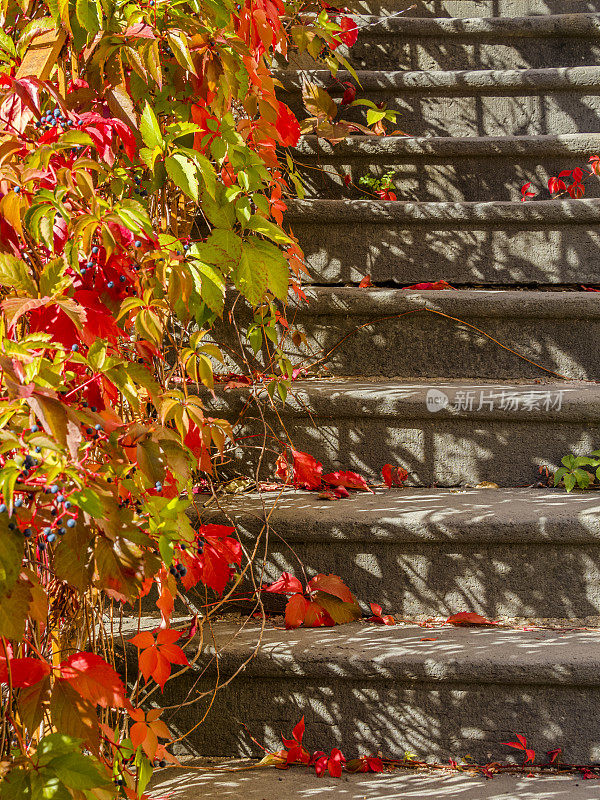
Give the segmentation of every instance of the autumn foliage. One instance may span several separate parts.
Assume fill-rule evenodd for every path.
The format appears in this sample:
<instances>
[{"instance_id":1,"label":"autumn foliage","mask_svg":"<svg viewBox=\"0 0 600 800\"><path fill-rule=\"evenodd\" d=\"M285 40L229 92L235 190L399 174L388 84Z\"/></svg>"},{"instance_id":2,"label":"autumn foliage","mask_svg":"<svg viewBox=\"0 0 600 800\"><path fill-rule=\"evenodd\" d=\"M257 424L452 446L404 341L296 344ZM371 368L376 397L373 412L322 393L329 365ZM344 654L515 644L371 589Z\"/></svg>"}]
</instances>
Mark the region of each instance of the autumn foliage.
<instances>
[{"instance_id":1,"label":"autumn foliage","mask_svg":"<svg viewBox=\"0 0 600 800\"><path fill-rule=\"evenodd\" d=\"M158 710L146 704L189 659L184 648L228 598L244 570L242 548L233 527L189 522L198 484L211 490L235 437L231 421L209 413L215 373L226 357L209 335L214 323L226 316L231 299L254 315L254 327L241 331L240 346L252 350L268 333L276 354L268 376L273 386L288 386L292 368L278 344L286 330L285 307L290 290L302 298L303 259L293 233L282 228L286 196L302 186L285 148L295 146L303 129L290 108L276 97L271 60L300 48L334 68L347 65L338 45L356 40L356 24L329 6L303 17L279 0L117 3L112 0L23 3L6 0L0 10L0 685L0 796L5 797L142 798L154 765L174 760L167 750L171 735ZM323 578L296 592L294 623L316 609L323 620L357 611L348 589ZM176 596L196 590L202 607L185 637L172 627ZM140 619L142 598L161 612L155 629L119 630L124 618ZM329 124L313 102L313 128ZM302 481L314 484L314 466L305 465ZM344 488L350 478L328 476L332 487ZM136 670L125 679L125 666L137 654Z\"/></svg>"}]
</instances>

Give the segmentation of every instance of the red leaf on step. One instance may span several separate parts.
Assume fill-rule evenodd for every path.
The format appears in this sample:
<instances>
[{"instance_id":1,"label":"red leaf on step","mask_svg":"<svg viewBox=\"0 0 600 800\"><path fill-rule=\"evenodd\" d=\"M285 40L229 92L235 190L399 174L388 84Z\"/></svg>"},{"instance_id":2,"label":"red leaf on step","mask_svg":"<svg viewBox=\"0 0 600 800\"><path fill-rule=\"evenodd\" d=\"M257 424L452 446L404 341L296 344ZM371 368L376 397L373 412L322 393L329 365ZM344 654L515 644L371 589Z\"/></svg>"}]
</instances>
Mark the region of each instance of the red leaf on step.
<instances>
[{"instance_id":1,"label":"red leaf on step","mask_svg":"<svg viewBox=\"0 0 600 800\"><path fill-rule=\"evenodd\" d=\"M287 603L285 614L285 625L286 629L293 629L299 627L303 624L307 627L320 627L326 625L333 625L333 622L323 608L317 603L308 599L301 594L294 594Z\"/></svg>"},{"instance_id":2,"label":"red leaf on step","mask_svg":"<svg viewBox=\"0 0 600 800\"><path fill-rule=\"evenodd\" d=\"M299 580L291 575L290 573L284 572L278 580L267 586L262 586L262 591L277 594L289 594L302 593L303 589L302 585Z\"/></svg>"},{"instance_id":3,"label":"red leaf on step","mask_svg":"<svg viewBox=\"0 0 600 800\"><path fill-rule=\"evenodd\" d=\"M548 182L548 188L551 193L556 193L560 191L566 191L566 184L561 180L555 177L551 177Z\"/></svg>"},{"instance_id":4,"label":"red leaf on step","mask_svg":"<svg viewBox=\"0 0 600 800\"><path fill-rule=\"evenodd\" d=\"M389 489L393 486L402 487L408 476L408 472L404 469L400 467L395 467L389 464L385 464L382 469L382 474L384 481Z\"/></svg>"},{"instance_id":5,"label":"red leaf on step","mask_svg":"<svg viewBox=\"0 0 600 800\"><path fill-rule=\"evenodd\" d=\"M334 486L336 486L372 492L365 479L361 476L354 472L348 471L336 471L323 476L322 481Z\"/></svg>"},{"instance_id":6,"label":"red leaf on step","mask_svg":"<svg viewBox=\"0 0 600 800\"><path fill-rule=\"evenodd\" d=\"M368 274L361 280L359 284L359 288L367 288L373 286L370 274Z\"/></svg>"},{"instance_id":7,"label":"red leaf on step","mask_svg":"<svg viewBox=\"0 0 600 800\"><path fill-rule=\"evenodd\" d=\"M391 626L396 624L393 615L383 615L382 608L381 606L375 603L370 603L371 610L373 615L367 620L370 622Z\"/></svg>"},{"instance_id":8,"label":"red leaf on step","mask_svg":"<svg viewBox=\"0 0 600 800\"><path fill-rule=\"evenodd\" d=\"M498 623L490 621L486 618L474 612L460 612L449 617L446 621L448 623L458 625L475 625L490 626L495 625Z\"/></svg>"},{"instance_id":9,"label":"red leaf on step","mask_svg":"<svg viewBox=\"0 0 600 800\"><path fill-rule=\"evenodd\" d=\"M530 185L531 187L531 182L528 182L521 187L521 195L522 193L521 201L524 202L529 197L534 197L536 193L529 190ZM564 177L564 173L562 171L559 175L559 177Z\"/></svg>"},{"instance_id":10,"label":"red leaf on step","mask_svg":"<svg viewBox=\"0 0 600 800\"><path fill-rule=\"evenodd\" d=\"M448 282L443 279L435 282L430 282L420 283L405 287L403 287L404 289L417 290L436 290L455 289Z\"/></svg>"},{"instance_id":11,"label":"red leaf on step","mask_svg":"<svg viewBox=\"0 0 600 800\"><path fill-rule=\"evenodd\" d=\"M281 478L287 483L291 481L295 488L304 488L308 490L318 489L321 485L321 478L323 469L322 464L309 454L291 449L293 461L291 468L286 453L282 453L277 460L276 465L276 475Z\"/></svg>"},{"instance_id":12,"label":"red leaf on step","mask_svg":"<svg viewBox=\"0 0 600 800\"><path fill-rule=\"evenodd\" d=\"M354 598L351 591L344 583L340 577L334 574L318 574L308 582L308 590L312 592L319 591L334 595L344 602L350 603L354 603Z\"/></svg>"},{"instance_id":13,"label":"red leaf on step","mask_svg":"<svg viewBox=\"0 0 600 800\"><path fill-rule=\"evenodd\" d=\"M525 755L524 763L531 761L532 763L535 759L535 751L527 747L527 740L525 736L521 734L515 734L517 738L518 742L501 742L506 746L519 750L523 751Z\"/></svg>"},{"instance_id":14,"label":"red leaf on step","mask_svg":"<svg viewBox=\"0 0 600 800\"><path fill-rule=\"evenodd\" d=\"M383 772L384 768L383 762L379 757L361 756L361 757L348 761L345 766L346 771L353 773L376 773Z\"/></svg>"}]
</instances>

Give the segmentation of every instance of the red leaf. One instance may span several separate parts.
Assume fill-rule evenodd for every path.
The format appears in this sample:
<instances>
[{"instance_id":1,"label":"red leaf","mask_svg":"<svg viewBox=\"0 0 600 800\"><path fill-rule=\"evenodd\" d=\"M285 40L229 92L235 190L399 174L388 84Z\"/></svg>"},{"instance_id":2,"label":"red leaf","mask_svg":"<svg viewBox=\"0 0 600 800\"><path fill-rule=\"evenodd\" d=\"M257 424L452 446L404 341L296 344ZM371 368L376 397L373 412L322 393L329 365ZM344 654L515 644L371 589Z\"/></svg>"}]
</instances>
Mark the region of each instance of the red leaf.
<instances>
[{"instance_id":1,"label":"red leaf","mask_svg":"<svg viewBox=\"0 0 600 800\"><path fill-rule=\"evenodd\" d=\"M438 281L429 283L427 282L423 283L419 283L411 286L403 287L404 289L417 290L436 290L455 289L449 283L442 279Z\"/></svg>"},{"instance_id":2,"label":"red leaf","mask_svg":"<svg viewBox=\"0 0 600 800\"><path fill-rule=\"evenodd\" d=\"M348 471L338 471L324 475L322 479L324 482L334 486L341 486L347 488L372 492L365 479L361 476L354 472Z\"/></svg>"},{"instance_id":3,"label":"red leaf","mask_svg":"<svg viewBox=\"0 0 600 800\"><path fill-rule=\"evenodd\" d=\"M348 105L354 101L356 96L356 87L352 83L348 82L344 82L345 90L342 97L341 104L343 106Z\"/></svg>"},{"instance_id":4,"label":"red leaf","mask_svg":"<svg viewBox=\"0 0 600 800\"><path fill-rule=\"evenodd\" d=\"M290 108L284 103L279 100L278 107L277 118L275 123L275 127L279 136L280 145L293 147L297 144L301 134L300 124Z\"/></svg>"},{"instance_id":5,"label":"red leaf","mask_svg":"<svg viewBox=\"0 0 600 800\"><path fill-rule=\"evenodd\" d=\"M9 660L12 688L24 688L32 686L41 681L44 677L50 673L51 669L50 665L39 659L31 657L23 657ZM0 683L8 683L8 671L5 659L0 659Z\"/></svg>"},{"instance_id":6,"label":"red leaf","mask_svg":"<svg viewBox=\"0 0 600 800\"><path fill-rule=\"evenodd\" d=\"M372 616L367 620L378 624L389 625L396 625L393 615L383 615L381 606L374 603L370 603L371 608L373 616Z\"/></svg>"},{"instance_id":7,"label":"red leaf","mask_svg":"<svg viewBox=\"0 0 600 800\"><path fill-rule=\"evenodd\" d=\"M68 682L83 698L88 700L93 704L106 708L110 707L117 708L129 707L130 704L126 697L125 688L121 679L112 666L97 654L84 652L79 652L70 656L60 664L60 677Z\"/></svg>"},{"instance_id":8,"label":"red leaf","mask_svg":"<svg viewBox=\"0 0 600 800\"><path fill-rule=\"evenodd\" d=\"M304 715L293 729L292 734L293 738L299 745L302 741L305 730L305 726Z\"/></svg>"},{"instance_id":9,"label":"red leaf","mask_svg":"<svg viewBox=\"0 0 600 800\"><path fill-rule=\"evenodd\" d=\"M301 594L295 594L290 599L287 604L285 612L285 625L286 629L293 629L301 626L304 620L310 602Z\"/></svg>"},{"instance_id":10,"label":"red leaf","mask_svg":"<svg viewBox=\"0 0 600 800\"><path fill-rule=\"evenodd\" d=\"M292 449L293 464L290 471L290 465L285 453L282 453L277 460L277 466L276 475L286 481L286 483L290 481L290 473L291 471L291 482L297 488L304 488L308 490L318 489L321 486L322 464L309 454Z\"/></svg>"},{"instance_id":11,"label":"red leaf","mask_svg":"<svg viewBox=\"0 0 600 800\"><path fill-rule=\"evenodd\" d=\"M359 288L367 288L373 286L370 274L368 274L361 280L359 284Z\"/></svg>"},{"instance_id":12,"label":"red leaf","mask_svg":"<svg viewBox=\"0 0 600 800\"><path fill-rule=\"evenodd\" d=\"M548 188L551 193L556 193L560 191L566 191L566 184L561 180L555 177L551 177L548 182Z\"/></svg>"},{"instance_id":13,"label":"red leaf","mask_svg":"<svg viewBox=\"0 0 600 800\"><path fill-rule=\"evenodd\" d=\"M287 594L302 593L303 589L302 585L299 580L291 575L290 573L284 572L277 581L267 586L262 586L262 591L278 594Z\"/></svg>"},{"instance_id":14,"label":"red leaf","mask_svg":"<svg viewBox=\"0 0 600 800\"><path fill-rule=\"evenodd\" d=\"M408 476L408 472L404 469L400 467L394 467L389 464L385 464L382 469L382 476L388 488L393 486L402 487Z\"/></svg>"},{"instance_id":15,"label":"red leaf","mask_svg":"<svg viewBox=\"0 0 600 800\"><path fill-rule=\"evenodd\" d=\"M340 577L334 574L318 574L308 582L308 590L312 592L317 591L321 591L335 596L344 602L354 603L355 600L350 590L344 583Z\"/></svg>"},{"instance_id":16,"label":"red leaf","mask_svg":"<svg viewBox=\"0 0 600 800\"><path fill-rule=\"evenodd\" d=\"M572 172L571 170L564 170L559 173L558 177L561 178L567 177L571 176ZM526 186L529 186L531 184L526 184Z\"/></svg>"},{"instance_id":17,"label":"red leaf","mask_svg":"<svg viewBox=\"0 0 600 800\"><path fill-rule=\"evenodd\" d=\"M347 47L351 47L356 43L358 35L358 28L356 23L351 17L344 16L340 21L340 26L343 30L338 36Z\"/></svg>"},{"instance_id":18,"label":"red leaf","mask_svg":"<svg viewBox=\"0 0 600 800\"><path fill-rule=\"evenodd\" d=\"M448 623L458 625L483 625L487 626L496 625L496 622L492 622L480 615L474 612L460 612L449 617L445 622Z\"/></svg>"}]
</instances>

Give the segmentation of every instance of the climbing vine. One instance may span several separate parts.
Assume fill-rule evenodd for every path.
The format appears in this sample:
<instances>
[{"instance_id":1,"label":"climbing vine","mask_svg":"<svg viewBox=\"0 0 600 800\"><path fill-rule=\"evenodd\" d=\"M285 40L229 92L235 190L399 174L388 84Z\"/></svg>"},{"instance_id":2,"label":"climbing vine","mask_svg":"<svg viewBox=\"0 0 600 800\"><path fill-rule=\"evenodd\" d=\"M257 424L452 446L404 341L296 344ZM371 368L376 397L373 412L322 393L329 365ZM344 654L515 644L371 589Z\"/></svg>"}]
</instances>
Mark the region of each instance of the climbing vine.
<instances>
[{"instance_id":1,"label":"climbing vine","mask_svg":"<svg viewBox=\"0 0 600 800\"><path fill-rule=\"evenodd\" d=\"M293 111L276 97L271 61L300 48L335 69L348 65L337 48L356 39L356 24L327 5L316 10L280 0L185 0L181 2L110 0L2 0L0 7L0 607L0 797L142 798L153 768L176 760L167 748L172 736L157 707L147 707L174 673L195 660L182 645L202 639L202 626L225 604L240 581L252 582L252 560L229 525L191 525L189 514L199 486L213 491L235 433L230 420L209 414L208 402L226 355L209 336L214 321L232 317L236 304L248 307L254 321L238 330L241 351L269 338L274 348L267 383L283 397L293 371L278 342L288 329L284 306L290 290L302 298L303 257L292 232L283 229L285 196L302 185L284 148L295 145L302 129ZM176 598L194 586L200 588L204 603L186 632L170 628ZM121 626L126 613L141 618L142 599L152 592L160 615L157 630L134 630L125 644ZM344 584L326 582L310 589L334 599ZM127 674L124 648L138 654L136 675ZM255 608L260 606L260 587L254 586ZM317 108L310 127L323 122Z\"/></svg>"}]
</instances>

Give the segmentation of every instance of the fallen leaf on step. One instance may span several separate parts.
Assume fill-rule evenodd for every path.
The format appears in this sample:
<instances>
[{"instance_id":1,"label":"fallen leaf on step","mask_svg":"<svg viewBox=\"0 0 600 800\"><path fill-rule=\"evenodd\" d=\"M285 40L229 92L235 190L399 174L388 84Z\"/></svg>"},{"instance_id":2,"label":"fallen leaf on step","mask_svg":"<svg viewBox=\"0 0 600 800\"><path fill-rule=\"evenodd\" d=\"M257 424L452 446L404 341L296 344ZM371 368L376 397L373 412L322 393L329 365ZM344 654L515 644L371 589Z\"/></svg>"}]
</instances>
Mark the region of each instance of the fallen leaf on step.
<instances>
[{"instance_id":1,"label":"fallen leaf on step","mask_svg":"<svg viewBox=\"0 0 600 800\"><path fill-rule=\"evenodd\" d=\"M359 284L359 288L365 288L373 286L370 274L368 274L361 280Z\"/></svg>"},{"instance_id":2,"label":"fallen leaf on step","mask_svg":"<svg viewBox=\"0 0 600 800\"><path fill-rule=\"evenodd\" d=\"M478 483L475 488L480 489L499 489L499 487L496 483L488 481L485 481Z\"/></svg>"},{"instance_id":3,"label":"fallen leaf on step","mask_svg":"<svg viewBox=\"0 0 600 800\"><path fill-rule=\"evenodd\" d=\"M387 464L382 467L382 475L385 483L388 488L394 487L402 487L408 476L408 472L404 469L400 467L395 467L390 464Z\"/></svg>"},{"instance_id":4,"label":"fallen leaf on step","mask_svg":"<svg viewBox=\"0 0 600 800\"><path fill-rule=\"evenodd\" d=\"M432 282L418 283L410 286L404 287L404 289L417 290L434 290L455 289L449 283L444 280L438 280L440 281Z\"/></svg>"},{"instance_id":5,"label":"fallen leaf on step","mask_svg":"<svg viewBox=\"0 0 600 800\"><path fill-rule=\"evenodd\" d=\"M473 625L490 626L498 624L493 622L482 616L474 612L460 612L449 617L446 621L446 623L458 625Z\"/></svg>"},{"instance_id":6,"label":"fallen leaf on step","mask_svg":"<svg viewBox=\"0 0 600 800\"><path fill-rule=\"evenodd\" d=\"M383 615L381 606L375 603L370 603L371 610L373 615L367 621L372 622L379 624L388 625L394 625L396 624L393 616L389 614Z\"/></svg>"},{"instance_id":7,"label":"fallen leaf on step","mask_svg":"<svg viewBox=\"0 0 600 800\"><path fill-rule=\"evenodd\" d=\"M421 638L420 641L437 641L440 639L436 638L424 637L425 638Z\"/></svg>"}]
</instances>

